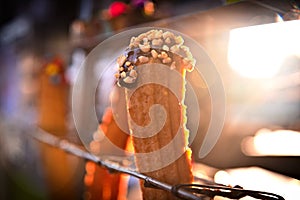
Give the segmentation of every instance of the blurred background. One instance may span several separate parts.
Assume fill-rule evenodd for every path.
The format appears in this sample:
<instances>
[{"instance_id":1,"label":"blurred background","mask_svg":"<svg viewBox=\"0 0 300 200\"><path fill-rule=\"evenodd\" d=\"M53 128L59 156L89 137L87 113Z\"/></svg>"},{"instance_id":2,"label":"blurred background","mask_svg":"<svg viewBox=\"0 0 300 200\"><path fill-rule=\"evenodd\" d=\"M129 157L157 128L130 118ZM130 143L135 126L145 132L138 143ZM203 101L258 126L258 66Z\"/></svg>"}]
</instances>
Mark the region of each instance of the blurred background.
<instances>
[{"instance_id":1,"label":"blurred background","mask_svg":"<svg viewBox=\"0 0 300 200\"><path fill-rule=\"evenodd\" d=\"M101 195L88 186L109 180L120 182L131 179L122 177L108 177L105 171L101 172L103 176L88 176L98 170L93 164L32 140L28 135L36 130L35 125L60 138L82 145L76 132L72 115L70 94L78 69L89 52L102 41L119 32L135 27L151 26L169 28L183 33L191 37L202 46L217 69L223 81L226 97L226 114L224 128L218 142L209 154L203 158L197 156L210 121L211 108L209 90L193 81L199 91L198 95L201 115L200 128L191 146L194 152L195 174L227 184L239 184L246 187L283 194L286 199L297 199L300 189L300 145L300 13L298 1L286 0L241 1L235 0L164 0L160 1L148 0L115 1L109 0L79 0L69 1L47 0L5 0L0 3L0 199L138 199L121 190L113 191L103 186ZM108 104L107 99L101 99L98 94L96 109L100 124ZM87 132L92 134L98 128L89 125L89 116L85 116L85 111L82 107L82 122L86 127ZM93 73L86 72L87 85L94 77ZM82 101L89 101L83 95Z\"/></svg>"}]
</instances>

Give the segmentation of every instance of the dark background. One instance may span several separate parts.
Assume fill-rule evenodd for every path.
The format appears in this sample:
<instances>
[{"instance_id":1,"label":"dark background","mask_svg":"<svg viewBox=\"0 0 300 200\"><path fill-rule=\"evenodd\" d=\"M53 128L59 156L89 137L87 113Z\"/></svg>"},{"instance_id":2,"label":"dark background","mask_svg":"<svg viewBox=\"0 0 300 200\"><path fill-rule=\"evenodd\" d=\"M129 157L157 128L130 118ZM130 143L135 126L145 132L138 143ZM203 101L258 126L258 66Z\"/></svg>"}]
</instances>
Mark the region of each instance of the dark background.
<instances>
[{"instance_id":1,"label":"dark background","mask_svg":"<svg viewBox=\"0 0 300 200\"><path fill-rule=\"evenodd\" d=\"M42 176L41 167L35 159L38 156L34 144L26 137L26 133L30 127L22 127L16 126L25 118L30 121L34 121L36 117L34 111L25 111L31 115L24 116L24 112L20 110L21 95L18 91L19 83L18 65L24 55L31 54L42 60L50 54L59 54L70 65L70 56L74 49L81 47L88 52L97 44L112 34L132 26L137 26L146 23L163 27L173 28L189 35L199 42L205 41L204 46L208 51L225 81L226 92L230 95L234 84L250 84L244 80L240 80L221 62L226 52L227 39L224 43L221 39L228 36L229 29L266 23L271 23L275 14L283 16L291 10L294 5L299 5L298 1L265 0L261 1L244 1L234 4L227 5L225 1L210 0L195 1L191 0L155 1L157 12L154 16L143 18L138 9L134 10L131 14L124 17L128 22L119 27L107 26L107 21L101 17L101 12L109 7L112 1L80 0L67 1L53 0L1 0L0 5L0 115L2 131L0 137L0 141L11 144L10 149L23 153L18 154L8 151L1 151L0 186L0 199L27 199L45 199L45 189ZM243 98L234 96L232 101L228 102L229 113L221 136L217 144L211 153L203 159L195 158L195 160L213 167L220 169L239 167L259 166L300 180L300 173L299 169L300 161L298 156L248 157L241 152L240 145L241 140L246 136L252 135L261 128L267 127L273 129L283 128L300 131L300 120L299 99L283 102L277 102L273 99L269 102L257 102L254 109L247 108L245 112L241 112L236 104L244 106ZM72 43L70 31L72 23L76 20L82 20L93 26L93 21L96 17L99 29L91 31L88 43ZM282 107L291 106L295 114L291 115L289 111L278 113L268 110L270 103ZM202 26L193 26L198 23L204 25L203 30L209 30L203 34L198 28ZM21 109L34 109L34 101ZM197 153L200 144L194 141L193 149ZM299 85L294 85L290 88L294 91L299 91ZM248 20L258 16L265 16L257 20ZM26 25L24 29L18 29L20 23ZM238 122L234 120L236 116L242 116ZM208 24L212 24L213 29L209 29ZM181 16L177 22L176 16ZM202 136L195 141L201 141ZM296 71L300 69L296 67Z\"/></svg>"}]
</instances>

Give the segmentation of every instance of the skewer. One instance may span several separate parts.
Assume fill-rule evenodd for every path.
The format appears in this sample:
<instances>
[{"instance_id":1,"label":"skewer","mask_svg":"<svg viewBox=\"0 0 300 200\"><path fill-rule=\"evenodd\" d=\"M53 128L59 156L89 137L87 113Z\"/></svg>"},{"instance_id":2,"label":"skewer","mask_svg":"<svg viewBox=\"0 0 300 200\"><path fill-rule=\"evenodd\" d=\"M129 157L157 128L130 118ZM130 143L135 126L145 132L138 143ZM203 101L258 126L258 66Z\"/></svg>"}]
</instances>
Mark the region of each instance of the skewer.
<instances>
[{"instance_id":1,"label":"skewer","mask_svg":"<svg viewBox=\"0 0 300 200\"><path fill-rule=\"evenodd\" d=\"M63 140L53 135L52 135L41 129L37 129L39 130L31 134L32 137L38 141L52 146L63 150L66 152L85 159L96 163L101 166L106 168L111 172L118 172L130 175L137 178L144 180L145 186L160 189L171 192L176 196L188 200L202 200L202 198L195 195L182 189L177 189L179 190L174 191L174 187L168 184L159 181L143 174L121 166L118 162L108 160L104 160L86 151L82 148L65 140Z\"/></svg>"},{"instance_id":2,"label":"skewer","mask_svg":"<svg viewBox=\"0 0 300 200\"><path fill-rule=\"evenodd\" d=\"M83 149L83 148L71 143L66 140L61 139L39 128L37 131L33 131L30 135L38 141L52 146L63 150L66 152L93 162L107 169L112 173L117 172L126 174L144 180L145 187L150 187L167 191L171 193L175 196L182 199L187 200L204 200L203 195L213 198L215 196L220 196L233 199L239 199L248 196L258 199L271 200L284 200L284 198L276 194L265 192L249 190L246 190L239 186L231 187L209 181L209 185L191 184L179 184L173 186L162 182L145 175L136 171L128 166L124 167L121 163L125 159L118 159L112 156L113 157L108 156L104 159L103 159L92 154ZM128 160L127 164L134 162L128 158L124 158Z\"/></svg>"}]
</instances>

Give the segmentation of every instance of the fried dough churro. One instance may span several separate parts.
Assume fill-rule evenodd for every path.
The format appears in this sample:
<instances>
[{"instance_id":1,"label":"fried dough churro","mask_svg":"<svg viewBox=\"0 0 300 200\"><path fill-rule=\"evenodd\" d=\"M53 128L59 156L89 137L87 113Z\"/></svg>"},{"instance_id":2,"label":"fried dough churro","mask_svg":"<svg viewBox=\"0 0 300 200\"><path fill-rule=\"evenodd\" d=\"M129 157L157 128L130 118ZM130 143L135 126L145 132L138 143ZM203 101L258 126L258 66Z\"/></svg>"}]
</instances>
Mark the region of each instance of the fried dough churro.
<instances>
[{"instance_id":1,"label":"fried dough churro","mask_svg":"<svg viewBox=\"0 0 300 200\"><path fill-rule=\"evenodd\" d=\"M158 30L152 30L141 34L137 37L133 37L125 53L119 57L117 61L119 68L119 72L115 75L118 81L118 85L125 88L128 123L132 138L134 148L136 155L136 164L139 170L149 176L170 184L191 183L193 179L191 168L191 151L188 147L188 137L189 133L186 127L186 106L184 105L185 91L185 77L186 71L192 71L195 65L195 61L188 47L183 45L184 41L182 37L168 31ZM174 199L171 194L152 188L147 188L142 185L143 199ZM180 78L175 78L171 76L172 72L176 72ZM163 109L156 109L156 105L160 105Z\"/></svg>"}]
</instances>

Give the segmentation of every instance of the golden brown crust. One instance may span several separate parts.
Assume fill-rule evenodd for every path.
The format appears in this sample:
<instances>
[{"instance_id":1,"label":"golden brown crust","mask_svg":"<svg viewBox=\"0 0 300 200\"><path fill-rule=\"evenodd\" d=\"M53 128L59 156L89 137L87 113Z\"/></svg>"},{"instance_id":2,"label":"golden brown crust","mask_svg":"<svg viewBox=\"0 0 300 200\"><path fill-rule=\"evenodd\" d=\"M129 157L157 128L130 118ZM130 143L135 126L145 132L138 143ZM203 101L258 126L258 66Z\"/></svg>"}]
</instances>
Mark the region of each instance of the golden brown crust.
<instances>
[{"instance_id":1,"label":"golden brown crust","mask_svg":"<svg viewBox=\"0 0 300 200\"><path fill-rule=\"evenodd\" d=\"M136 153L147 153L159 150L169 144L174 138L177 133L178 129L181 129L181 133L184 133L184 127L180 125L183 119L182 115L183 113L182 106L176 96L167 88L161 85L155 84L148 84L138 88L131 96L128 102L129 121L129 126L134 130L134 125L130 122L132 121L140 126L145 126L150 123L149 110L152 105L157 104L162 105L167 113L167 118L163 128L158 133L151 137L147 138L142 138L132 137L135 150ZM155 178L163 182L171 184L188 183L192 182L191 164L185 152L179 159L160 169L152 172L145 172L149 176ZM143 197L145 199L174 199L171 195L161 191L153 189L145 188L142 185ZM151 163L159 163L163 166L163 161L166 155L160 155L148 162L142 159L140 163L138 157L136 161L138 168L142 168L141 165L145 165L145 161L151 168ZM182 152L186 146L184 134L181 134L182 139L180 141L173 145L173 151L169 152L171 157L175 157L175 153L179 148ZM182 78L182 85L184 80ZM159 117L155 118L159 120ZM169 81L171 80L165 79Z\"/></svg>"},{"instance_id":2,"label":"golden brown crust","mask_svg":"<svg viewBox=\"0 0 300 200\"><path fill-rule=\"evenodd\" d=\"M176 53L177 50L169 51L170 47L164 45L165 42L173 46L176 45L186 53L190 55L188 48L182 45L183 41L181 37L175 35L169 32L156 31L152 32L150 31L145 34L136 38L132 39L130 46L131 51L126 55L121 56L118 61L119 67L119 72L116 76L119 81L120 85L125 87L127 105L129 128L131 129L133 145L136 153L140 154L158 152L155 156L149 157L146 156L142 157L136 156L136 164L139 170L149 176L171 185L183 183L191 183L193 180L191 169L191 161L187 149L187 136L186 132L184 111L185 107L183 104L185 88L185 71L191 69L194 64L191 57L187 59ZM158 126L163 118L161 114L157 112L152 113L150 118L150 108L156 104L163 106L166 116L163 126L156 134L143 138L136 137L136 134L141 135L145 131L138 126L145 127L149 125ZM174 197L169 193L155 189L147 188L142 185L143 199L174 199ZM152 66L143 68L143 73L140 73L139 66L154 63L162 64L170 67L167 71L156 71ZM153 83L149 83L136 88L134 84L140 83L139 81L144 80L149 75L154 78ZM176 70L180 75L180 81L172 79L169 75L169 70ZM171 85L176 85L176 95L169 89ZM172 147L165 152L160 150L169 145ZM134 76L131 76L130 70L135 70ZM177 135L179 132L179 140L174 140ZM157 48L155 45L160 45L161 49ZM156 80L163 84L156 84ZM151 42L155 46L149 46Z\"/></svg>"}]
</instances>

